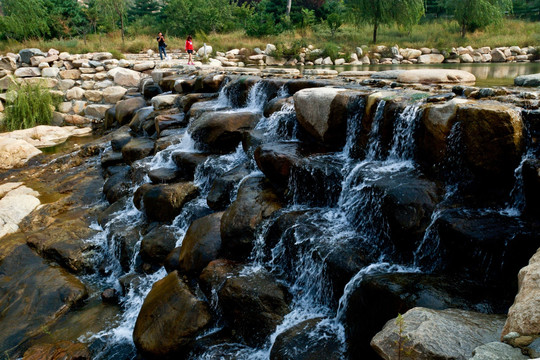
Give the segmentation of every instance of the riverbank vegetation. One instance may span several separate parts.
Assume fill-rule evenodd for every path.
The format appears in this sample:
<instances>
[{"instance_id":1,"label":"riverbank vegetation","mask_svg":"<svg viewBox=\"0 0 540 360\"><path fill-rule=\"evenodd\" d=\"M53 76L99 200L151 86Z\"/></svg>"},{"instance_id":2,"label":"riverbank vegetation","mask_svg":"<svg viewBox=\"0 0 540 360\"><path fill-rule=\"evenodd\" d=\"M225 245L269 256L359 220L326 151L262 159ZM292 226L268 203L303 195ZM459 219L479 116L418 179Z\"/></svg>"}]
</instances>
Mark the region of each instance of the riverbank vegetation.
<instances>
[{"instance_id":1,"label":"riverbank vegetation","mask_svg":"<svg viewBox=\"0 0 540 360\"><path fill-rule=\"evenodd\" d=\"M218 50L246 47L265 47L267 43L282 44L284 49L312 45L320 48L337 48L341 51L353 50L356 46L373 44L398 45L402 47L432 47L447 49L456 46L522 46L538 44L540 37L540 0L409 0L396 2L392 0L187 0L88 0L82 5L74 0L0 0L2 15L0 19L0 52L15 51L27 47L52 48L73 53L104 51L132 53L155 48L155 34L161 30L165 35L170 49L182 48L186 34L195 34L196 44L208 43Z\"/></svg>"}]
</instances>

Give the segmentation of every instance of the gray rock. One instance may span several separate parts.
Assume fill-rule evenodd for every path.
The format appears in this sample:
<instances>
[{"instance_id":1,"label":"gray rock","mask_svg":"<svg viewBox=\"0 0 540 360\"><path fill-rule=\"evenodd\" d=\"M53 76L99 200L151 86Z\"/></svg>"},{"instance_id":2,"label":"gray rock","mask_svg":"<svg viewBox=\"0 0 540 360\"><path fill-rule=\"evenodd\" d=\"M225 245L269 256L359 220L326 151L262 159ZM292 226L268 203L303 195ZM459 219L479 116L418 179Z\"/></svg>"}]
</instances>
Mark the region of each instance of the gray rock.
<instances>
[{"instance_id":1,"label":"gray rock","mask_svg":"<svg viewBox=\"0 0 540 360\"><path fill-rule=\"evenodd\" d=\"M484 344L498 341L505 319L503 315L490 315L455 309L439 310L433 310L417 307L406 312L402 317L404 327L401 338L404 342L404 348L412 350L415 354L415 359L446 359L465 360L469 359L474 349ZM387 360L395 359L397 353L397 342L399 338L399 329L395 319L391 319L385 326L371 341L371 345L380 356Z\"/></svg>"},{"instance_id":2,"label":"gray rock","mask_svg":"<svg viewBox=\"0 0 540 360\"><path fill-rule=\"evenodd\" d=\"M30 59L34 56L42 56L46 58L47 54L42 52L40 49L34 48L30 48L28 49L23 49L19 51L20 58L22 63L30 64Z\"/></svg>"},{"instance_id":3,"label":"gray rock","mask_svg":"<svg viewBox=\"0 0 540 360\"><path fill-rule=\"evenodd\" d=\"M514 83L516 86L531 87L536 87L540 86L540 73L536 74L525 75L519 76L514 79Z\"/></svg>"},{"instance_id":4,"label":"gray rock","mask_svg":"<svg viewBox=\"0 0 540 360\"><path fill-rule=\"evenodd\" d=\"M375 73L371 75L371 78L376 79L397 79L399 75L405 71L407 70L388 70L386 71L380 71Z\"/></svg>"},{"instance_id":5,"label":"gray rock","mask_svg":"<svg viewBox=\"0 0 540 360\"><path fill-rule=\"evenodd\" d=\"M520 348L514 348L507 344L499 342L493 342L477 347L473 352L473 357L470 358L470 360L497 360L501 359L510 360L517 360L528 359L528 357L522 354Z\"/></svg>"}]
</instances>

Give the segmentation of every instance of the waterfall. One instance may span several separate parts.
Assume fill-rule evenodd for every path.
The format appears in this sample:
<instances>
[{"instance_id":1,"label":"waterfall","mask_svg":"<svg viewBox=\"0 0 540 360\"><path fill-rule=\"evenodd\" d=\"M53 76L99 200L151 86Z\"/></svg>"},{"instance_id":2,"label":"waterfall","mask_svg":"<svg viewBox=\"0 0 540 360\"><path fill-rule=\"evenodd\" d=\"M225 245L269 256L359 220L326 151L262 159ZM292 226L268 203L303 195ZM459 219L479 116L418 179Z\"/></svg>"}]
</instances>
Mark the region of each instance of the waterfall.
<instances>
[{"instance_id":1,"label":"waterfall","mask_svg":"<svg viewBox=\"0 0 540 360\"><path fill-rule=\"evenodd\" d=\"M384 109L386 105L386 101L381 99L377 105L375 113L374 118L369 136L369 141L367 147L366 156L366 160L378 160L382 157L381 138L380 129L382 121L383 121Z\"/></svg>"}]
</instances>

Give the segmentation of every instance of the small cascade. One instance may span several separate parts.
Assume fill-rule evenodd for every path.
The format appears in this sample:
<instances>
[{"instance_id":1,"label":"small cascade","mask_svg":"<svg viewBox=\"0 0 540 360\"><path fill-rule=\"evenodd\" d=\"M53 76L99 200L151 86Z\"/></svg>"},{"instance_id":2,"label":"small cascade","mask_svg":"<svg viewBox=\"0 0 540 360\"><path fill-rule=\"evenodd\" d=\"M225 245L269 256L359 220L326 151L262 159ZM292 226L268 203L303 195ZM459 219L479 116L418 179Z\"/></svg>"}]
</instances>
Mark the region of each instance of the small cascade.
<instances>
[{"instance_id":1,"label":"small cascade","mask_svg":"<svg viewBox=\"0 0 540 360\"><path fill-rule=\"evenodd\" d=\"M264 131L264 135L268 142L275 140L296 140L297 126L296 115L294 105L290 103L285 103L280 110L274 113L267 118L263 117L256 126L256 130L260 130Z\"/></svg>"},{"instance_id":2,"label":"small cascade","mask_svg":"<svg viewBox=\"0 0 540 360\"><path fill-rule=\"evenodd\" d=\"M367 147L366 156L366 160L380 160L382 156L381 136L380 131L382 120L383 122L384 109L386 105L386 101L381 99L377 105L371 129L369 136L369 141Z\"/></svg>"},{"instance_id":3,"label":"small cascade","mask_svg":"<svg viewBox=\"0 0 540 360\"><path fill-rule=\"evenodd\" d=\"M352 113L347 120L347 137L345 145L343 149L342 154L346 161L353 158L358 157L356 153L358 151L357 148L358 138L360 134L362 122L364 115L365 102L364 98L360 98L357 104L354 104Z\"/></svg>"},{"instance_id":4,"label":"small cascade","mask_svg":"<svg viewBox=\"0 0 540 360\"><path fill-rule=\"evenodd\" d=\"M519 166L516 169L514 173L515 177L515 182L510 194L510 199L506 206L502 211L503 214L516 217L520 216L525 208L525 197L523 191L523 167L526 162L535 158L533 150L529 149L523 156Z\"/></svg>"},{"instance_id":5,"label":"small cascade","mask_svg":"<svg viewBox=\"0 0 540 360\"><path fill-rule=\"evenodd\" d=\"M392 162L406 162L410 163L410 166L414 166L411 162L413 158L415 149L414 134L420 113L420 108L417 104L406 106L402 113L397 117L395 126L393 139L387 161Z\"/></svg>"},{"instance_id":6,"label":"small cascade","mask_svg":"<svg viewBox=\"0 0 540 360\"><path fill-rule=\"evenodd\" d=\"M267 82L259 81L250 88L247 100L246 105L242 110L249 111L258 113L262 113L264 106L268 100L268 95L266 90Z\"/></svg>"}]
</instances>

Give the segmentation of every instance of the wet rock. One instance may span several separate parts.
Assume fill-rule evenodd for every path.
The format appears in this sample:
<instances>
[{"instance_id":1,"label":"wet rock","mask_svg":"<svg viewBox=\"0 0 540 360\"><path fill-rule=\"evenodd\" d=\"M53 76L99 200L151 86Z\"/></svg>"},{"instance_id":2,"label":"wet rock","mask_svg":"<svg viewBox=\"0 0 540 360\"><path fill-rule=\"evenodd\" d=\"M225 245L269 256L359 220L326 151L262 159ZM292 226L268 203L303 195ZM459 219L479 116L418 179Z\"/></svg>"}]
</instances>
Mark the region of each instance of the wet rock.
<instances>
[{"instance_id":1,"label":"wet rock","mask_svg":"<svg viewBox=\"0 0 540 360\"><path fill-rule=\"evenodd\" d=\"M217 292L223 285L226 279L232 276L236 276L241 270L241 266L239 263L225 259L219 259L210 262L203 270L199 278L199 282L202 290L208 298L212 298L212 291L215 290Z\"/></svg>"},{"instance_id":2,"label":"wet rock","mask_svg":"<svg viewBox=\"0 0 540 360\"><path fill-rule=\"evenodd\" d=\"M148 172L148 176L153 184L157 184L170 183L180 179L181 175L178 170L169 168L157 168L159 169L152 170Z\"/></svg>"},{"instance_id":3,"label":"wet rock","mask_svg":"<svg viewBox=\"0 0 540 360\"><path fill-rule=\"evenodd\" d=\"M231 201L231 195L236 186L240 183L240 181L250 174L250 170L248 169L248 165L244 163L230 170L214 181L207 197L207 203L210 208L217 211L223 210L227 208Z\"/></svg>"},{"instance_id":4,"label":"wet rock","mask_svg":"<svg viewBox=\"0 0 540 360\"><path fill-rule=\"evenodd\" d=\"M447 308L455 308L486 313L505 313L508 305L511 301L509 295L504 299L500 298L500 293L497 289L485 287L479 282L468 281L460 277L414 273L384 273L380 274L365 274L356 287L350 289L345 302L344 313L345 329L348 341L348 351L352 358L357 358L370 354L374 354L369 344L370 340L385 323L400 313L402 314L415 307L421 307L436 310L443 310Z\"/></svg>"},{"instance_id":5,"label":"wet rock","mask_svg":"<svg viewBox=\"0 0 540 360\"><path fill-rule=\"evenodd\" d=\"M529 215L534 216L540 214L540 159L527 159L522 165L523 190L525 199L525 212Z\"/></svg>"},{"instance_id":6,"label":"wet rock","mask_svg":"<svg viewBox=\"0 0 540 360\"><path fill-rule=\"evenodd\" d=\"M109 203L111 204L117 201L124 196L128 195L131 185L131 181L129 178L130 167L126 166L118 166L114 168L114 174L108 178L105 182L103 186L103 191Z\"/></svg>"},{"instance_id":7,"label":"wet rock","mask_svg":"<svg viewBox=\"0 0 540 360\"><path fill-rule=\"evenodd\" d=\"M58 267L50 265L24 244L16 246L10 251L3 249L0 262L0 289L0 293L10 295L0 297L0 306L3 310L0 325L2 329L0 333L0 349L4 355L15 358L21 356L24 348L23 342L29 338L43 333L74 306L79 305L87 296L87 291L84 285L75 277ZM3 245L13 240L9 236L2 239Z\"/></svg>"},{"instance_id":8,"label":"wet rock","mask_svg":"<svg viewBox=\"0 0 540 360\"><path fill-rule=\"evenodd\" d=\"M163 264L168 254L173 250L178 239L175 231L167 226L162 225L156 227L142 237L140 255L143 261L152 264Z\"/></svg>"},{"instance_id":9,"label":"wet rock","mask_svg":"<svg viewBox=\"0 0 540 360\"><path fill-rule=\"evenodd\" d=\"M171 221L179 214L185 204L195 198L198 194L199 190L194 184L185 182L187 183L156 185L144 193L143 198L145 212L149 220L164 221Z\"/></svg>"},{"instance_id":10,"label":"wet rock","mask_svg":"<svg viewBox=\"0 0 540 360\"><path fill-rule=\"evenodd\" d=\"M148 138L132 138L121 150L125 161L129 164L133 162L144 158L152 154L154 149L154 141Z\"/></svg>"},{"instance_id":11,"label":"wet rock","mask_svg":"<svg viewBox=\"0 0 540 360\"><path fill-rule=\"evenodd\" d=\"M504 321L504 315L488 315L455 309L441 310L431 310L419 307L410 310L403 315L404 328L402 337L404 349L410 349L414 352L417 359L433 359L437 358L446 359L469 359L474 349L479 346L490 342L497 341ZM371 345L382 358L390 360L396 358L399 335L399 330L395 320L390 320L381 331L373 338Z\"/></svg>"},{"instance_id":12,"label":"wet rock","mask_svg":"<svg viewBox=\"0 0 540 360\"><path fill-rule=\"evenodd\" d=\"M143 128L143 124L152 117L153 111L153 107L143 107L137 110L136 110L134 115L129 123L129 127L134 133L143 135L142 134L144 133Z\"/></svg>"},{"instance_id":13,"label":"wet rock","mask_svg":"<svg viewBox=\"0 0 540 360\"><path fill-rule=\"evenodd\" d=\"M443 211L433 225L435 232L434 236L427 237L423 253L426 261L430 262L432 266L448 273L460 274L465 273L476 279L501 287L501 291L515 292L516 280L515 276L521 268L525 266L530 257L538 247L537 235L535 235L535 229L527 226L518 219L493 212L484 213L479 211L458 208ZM432 253L432 246L437 246L437 253ZM435 235L439 239L434 239Z\"/></svg>"},{"instance_id":14,"label":"wet rock","mask_svg":"<svg viewBox=\"0 0 540 360\"><path fill-rule=\"evenodd\" d=\"M69 341L62 341L52 344L37 345L33 346L24 353L22 360L65 360L69 359L74 360L91 360L92 358L90 351L85 344Z\"/></svg>"},{"instance_id":15,"label":"wet rock","mask_svg":"<svg viewBox=\"0 0 540 360\"><path fill-rule=\"evenodd\" d=\"M106 130L111 129L116 123L116 108L114 105L113 107L109 109L105 112L105 116L103 124L103 129Z\"/></svg>"},{"instance_id":16,"label":"wet rock","mask_svg":"<svg viewBox=\"0 0 540 360\"><path fill-rule=\"evenodd\" d=\"M155 123L155 127L158 138L164 130L185 127L188 122L183 113L179 113L177 114L165 114L156 116L154 121Z\"/></svg>"},{"instance_id":17,"label":"wet rock","mask_svg":"<svg viewBox=\"0 0 540 360\"><path fill-rule=\"evenodd\" d=\"M121 152L109 151L102 153L101 160L101 164L102 168L106 168L112 166L118 165L123 163L124 161L123 157Z\"/></svg>"},{"instance_id":18,"label":"wet rock","mask_svg":"<svg viewBox=\"0 0 540 360\"><path fill-rule=\"evenodd\" d=\"M19 223L40 205L39 193L30 188L25 186L21 183L5 183L0 186L0 238L8 234L13 233L19 230Z\"/></svg>"},{"instance_id":19,"label":"wet rock","mask_svg":"<svg viewBox=\"0 0 540 360\"><path fill-rule=\"evenodd\" d=\"M146 102L143 97L135 97L120 101L116 104L115 111L115 116L116 120L120 126L130 123L136 111L146 106Z\"/></svg>"},{"instance_id":20,"label":"wet rock","mask_svg":"<svg viewBox=\"0 0 540 360\"><path fill-rule=\"evenodd\" d=\"M135 206L140 211L143 207L143 198L145 193L156 186L155 184L145 183L137 188L134 194L133 198L133 202Z\"/></svg>"},{"instance_id":21,"label":"wet rock","mask_svg":"<svg viewBox=\"0 0 540 360\"><path fill-rule=\"evenodd\" d=\"M281 110L285 105L293 105L294 102L293 97L289 97L285 98L276 98L271 100L266 104L264 108L263 115L268 118L269 117L274 113Z\"/></svg>"},{"instance_id":22,"label":"wet rock","mask_svg":"<svg viewBox=\"0 0 540 360\"><path fill-rule=\"evenodd\" d=\"M101 298L104 303L113 304L118 304L119 298L118 292L113 288L108 288L103 291L101 295Z\"/></svg>"},{"instance_id":23,"label":"wet rock","mask_svg":"<svg viewBox=\"0 0 540 360\"><path fill-rule=\"evenodd\" d=\"M149 100L156 96L157 96L163 93L162 89L156 84L152 84L144 86L143 95L146 100Z\"/></svg>"},{"instance_id":24,"label":"wet rock","mask_svg":"<svg viewBox=\"0 0 540 360\"><path fill-rule=\"evenodd\" d=\"M177 100L178 100L180 95L176 94L169 94L165 95L158 95L151 99L151 103L155 110L159 110L169 108L176 104Z\"/></svg>"},{"instance_id":25,"label":"wet rock","mask_svg":"<svg viewBox=\"0 0 540 360\"><path fill-rule=\"evenodd\" d=\"M262 221L266 219L282 207L282 202L276 194L271 185L264 177L256 176L245 180L239 188L237 198L225 212L222 217L221 226L222 248L224 253L228 258L235 259L240 259L248 256L252 248L255 237L255 231Z\"/></svg>"},{"instance_id":26,"label":"wet rock","mask_svg":"<svg viewBox=\"0 0 540 360\"><path fill-rule=\"evenodd\" d=\"M183 240L179 256L177 269L180 273L197 276L211 261L216 260L221 249L221 242L220 225L223 212L218 212L196 220L190 225Z\"/></svg>"},{"instance_id":27,"label":"wet rock","mask_svg":"<svg viewBox=\"0 0 540 360\"><path fill-rule=\"evenodd\" d=\"M34 233L27 234L27 244L34 249L45 258L56 262L70 271L76 273L83 273L93 271L93 265L86 255L92 248L91 244L85 241L97 233L97 231L90 229L87 221L82 218L68 220L62 220L58 219L45 229Z\"/></svg>"},{"instance_id":28,"label":"wet rock","mask_svg":"<svg viewBox=\"0 0 540 360\"><path fill-rule=\"evenodd\" d=\"M330 326L323 324L321 317L304 321L279 334L276 339L271 349L270 356L270 360L316 360L324 356L325 359L332 360L339 360L345 358L342 349L342 345L337 335L328 328Z\"/></svg>"},{"instance_id":29,"label":"wet rock","mask_svg":"<svg viewBox=\"0 0 540 360\"><path fill-rule=\"evenodd\" d=\"M188 131L190 132L193 139L211 152L216 153L225 153L232 152L238 145L241 141L243 132L253 129L259 120L260 115L249 112L237 112L229 113L228 112L212 112L206 113L197 118L192 121Z\"/></svg>"},{"instance_id":30,"label":"wet rock","mask_svg":"<svg viewBox=\"0 0 540 360\"><path fill-rule=\"evenodd\" d=\"M536 87L540 86L540 74L532 74L528 75L523 75L519 76L514 79L514 85L518 86L527 87Z\"/></svg>"},{"instance_id":31,"label":"wet rock","mask_svg":"<svg viewBox=\"0 0 540 360\"><path fill-rule=\"evenodd\" d=\"M503 336L511 332L516 332L522 335L540 335L540 312L538 306L538 300L540 297L540 287L538 280L540 273L540 251L537 251L532 257L527 265L520 270L518 276L519 284L518 293L513 304L508 311L508 317L501 336Z\"/></svg>"},{"instance_id":32,"label":"wet rock","mask_svg":"<svg viewBox=\"0 0 540 360\"><path fill-rule=\"evenodd\" d=\"M133 335L133 339L138 350L148 358L176 358L187 355L196 337L202 334L205 329L210 325L211 319L210 310L207 304L196 297L179 277L176 272L172 272L163 279L155 283L146 298L137 319Z\"/></svg>"},{"instance_id":33,"label":"wet rock","mask_svg":"<svg viewBox=\"0 0 540 360\"><path fill-rule=\"evenodd\" d=\"M348 198L346 206L348 217L352 225L360 229L369 221L370 225L376 229L380 242L379 246L390 248L395 247L403 251L409 252L415 249L424 235L425 230L430 223L433 210L440 199L441 192L437 184L422 177L414 171L402 171L378 174L374 180L364 179L364 185L358 190L356 195L351 194ZM372 177L373 175L367 167L365 174L360 173L354 183L362 183L361 179L365 176ZM364 206L366 202L374 205L369 207Z\"/></svg>"},{"instance_id":34,"label":"wet rock","mask_svg":"<svg viewBox=\"0 0 540 360\"><path fill-rule=\"evenodd\" d=\"M348 114L347 107L348 103L343 98L337 95L345 91L344 89L330 88L316 88L301 90L294 95L294 102L299 125L320 142L330 147L339 147L344 145L346 137L347 119Z\"/></svg>"},{"instance_id":35,"label":"wet rock","mask_svg":"<svg viewBox=\"0 0 540 360\"><path fill-rule=\"evenodd\" d=\"M202 153L180 152L175 152L172 156L174 162L177 166L177 170L182 177L187 180L193 180L195 173L197 167L205 162L209 155Z\"/></svg>"},{"instance_id":36,"label":"wet rock","mask_svg":"<svg viewBox=\"0 0 540 360\"><path fill-rule=\"evenodd\" d=\"M484 187L488 188L501 187L505 191L507 187L511 187L514 181L514 170L520 163L524 144L523 139L523 124L519 113L515 109L502 105L483 104L479 107L477 103L460 105L457 112L457 116L461 124L462 141L460 145L460 155L463 160L465 169L470 170L478 188Z\"/></svg>"},{"instance_id":37,"label":"wet rock","mask_svg":"<svg viewBox=\"0 0 540 360\"><path fill-rule=\"evenodd\" d=\"M492 342L478 347L473 350L472 357L468 360L495 360L499 359L516 360L524 360L530 358L522 354L520 348L515 348L511 346L504 343L498 342Z\"/></svg>"},{"instance_id":38,"label":"wet rock","mask_svg":"<svg viewBox=\"0 0 540 360\"><path fill-rule=\"evenodd\" d=\"M282 322L284 317L290 310L289 306L290 296L285 286L279 284L268 272L254 272L244 275L234 276L227 279L218 293L219 302L224 318L229 326L233 328L249 345L261 345L270 334L274 332L276 326Z\"/></svg>"},{"instance_id":39,"label":"wet rock","mask_svg":"<svg viewBox=\"0 0 540 360\"><path fill-rule=\"evenodd\" d=\"M216 93L195 93L191 94L188 94L181 97L179 107L186 113L191 109L192 105L196 103L209 101L217 98L218 94Z\"/></svg>"}]
</instances>

